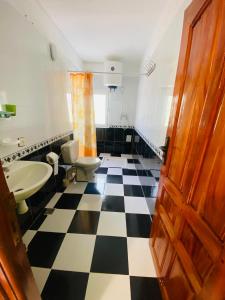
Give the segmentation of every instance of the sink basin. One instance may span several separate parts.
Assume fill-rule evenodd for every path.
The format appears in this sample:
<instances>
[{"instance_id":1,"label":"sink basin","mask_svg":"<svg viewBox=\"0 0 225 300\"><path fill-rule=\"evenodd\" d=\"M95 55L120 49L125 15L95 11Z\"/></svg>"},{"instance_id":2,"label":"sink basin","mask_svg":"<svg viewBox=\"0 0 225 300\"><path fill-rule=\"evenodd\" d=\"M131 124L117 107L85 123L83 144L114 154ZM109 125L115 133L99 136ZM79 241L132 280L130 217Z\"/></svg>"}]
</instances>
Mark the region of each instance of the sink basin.
<instances>
[{"instance_id":1,"label":"sink basin","mask_svg":"<svg viewBox=\"0 0 225 300\"><path fill-rule=\"evenodd\" d=\"M42 162L28 161L15 161L6 175L6 178L9 189L14 194L17 205L17 211L19 214L23 214L27 212L28 208L25 200L37 192L47 181L50 177L52 173L52 167L47 164Z\"/></svg>"}]
</instances>

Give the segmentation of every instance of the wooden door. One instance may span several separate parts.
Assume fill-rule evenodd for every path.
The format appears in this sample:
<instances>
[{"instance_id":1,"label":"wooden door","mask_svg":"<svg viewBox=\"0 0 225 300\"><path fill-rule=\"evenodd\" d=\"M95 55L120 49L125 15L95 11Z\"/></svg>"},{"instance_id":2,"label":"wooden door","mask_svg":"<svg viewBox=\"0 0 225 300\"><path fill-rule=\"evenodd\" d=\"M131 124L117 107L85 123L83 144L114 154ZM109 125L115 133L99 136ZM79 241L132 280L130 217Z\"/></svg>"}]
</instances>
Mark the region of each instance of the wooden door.
<instances>
[{"instance_id":1,"label":"wooden door","mask_svg":"<svg viewBox=\"0 0 225 300\"><path fill-rule=\"evenodd\" d=\"M182 39L171 114L167 134L170 141L166 162L162 168L156 207L156 216L154 217L151 235L151 249L161 284L164 298L174 300L198 299L211 300L220 300L225 299L225 252L224 248L225 234L225 0L194 0L185 12Z\"/></svg>"},{"instance_id":2,"label":"wooden door","mask_svg":"<svg viewBox=\"0 0 225 300\"><path fill-rule=\"evenodd\" d=\"M16 214L16 203L13 194L9 192L2 169L0 162L0 299L20 300L39 300L41 299L35 283L27 257L25 247L22 240Z\"/></svg>"}]
</instances>

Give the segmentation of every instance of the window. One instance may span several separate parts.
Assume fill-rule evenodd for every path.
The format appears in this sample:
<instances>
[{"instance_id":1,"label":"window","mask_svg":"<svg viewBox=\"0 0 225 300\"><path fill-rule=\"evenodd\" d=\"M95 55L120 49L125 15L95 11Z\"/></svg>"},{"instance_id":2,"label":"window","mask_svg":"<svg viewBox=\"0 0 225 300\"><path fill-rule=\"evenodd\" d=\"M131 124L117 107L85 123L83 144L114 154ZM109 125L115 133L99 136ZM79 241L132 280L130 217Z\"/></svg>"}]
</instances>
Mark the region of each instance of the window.
<instances>
[{"instance_id":1,"label":"window","mask_svg":"<svg viewBox=\"0 0 225 300\"><path fill-rule=\"evenodd\" d=\"M72 123L73 123L72 107L72 100L71 93L67 93L66 98L67 96L67 106L69 118L69 122Z\"/></svg>"},{"instance_id":2,"label":"window","mask_svg":"<svg viewBox=\"0 0 225 300\"><path fill-rule=\"evenodd\" d=\"M105 94L94 94L94 101L95 119L95 124L101 126L106 126L107 124L107 98Z\"/></svg>"}]
</instances>

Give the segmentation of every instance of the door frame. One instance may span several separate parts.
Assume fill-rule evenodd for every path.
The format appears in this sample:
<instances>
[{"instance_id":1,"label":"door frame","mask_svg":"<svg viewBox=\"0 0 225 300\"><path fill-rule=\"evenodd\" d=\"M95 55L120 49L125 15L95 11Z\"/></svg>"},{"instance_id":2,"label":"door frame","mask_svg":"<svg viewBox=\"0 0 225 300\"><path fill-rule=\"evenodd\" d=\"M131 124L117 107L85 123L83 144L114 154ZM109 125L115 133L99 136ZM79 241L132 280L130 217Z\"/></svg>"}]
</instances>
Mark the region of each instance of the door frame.
<instances>
[{"instance_id":1,"label":"door frame","mask_svg":"<svg viewBox=\"0 0 225 300\"><path fill-rule=\"evenodd\" d=\"M16 213L16 202L13 193L9 191L5 178L0 159L0 235L0 299L21 300L41 300L39 292L36 285L26 253L26 248L22 240L22 237Z\"/></svg>"}]
</instances>

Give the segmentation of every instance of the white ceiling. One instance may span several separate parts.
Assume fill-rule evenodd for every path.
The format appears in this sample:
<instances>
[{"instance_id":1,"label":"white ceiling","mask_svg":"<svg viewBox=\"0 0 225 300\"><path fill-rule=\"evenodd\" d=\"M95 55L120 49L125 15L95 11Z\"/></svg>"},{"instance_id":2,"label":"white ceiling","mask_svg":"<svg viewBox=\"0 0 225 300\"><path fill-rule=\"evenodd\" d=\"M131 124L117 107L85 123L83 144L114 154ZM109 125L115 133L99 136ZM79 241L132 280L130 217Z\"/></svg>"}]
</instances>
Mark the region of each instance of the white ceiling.
<instances>
[{"instance_id":1,"label":"white ceiling","mask_svg":"<svg viewBox=\"0 0 225 300\"><path fill-rule=\"evenodd\" d=\"M64 35L84 61L100 62L106 59L120 59L125 62L138 62L142 59L151 37L157 29L163 15L165 7L169 4L169 0L100 0L39 0L40 4L51 19Z\"/></svg>"}]
</instances>

